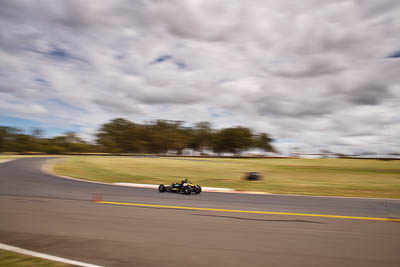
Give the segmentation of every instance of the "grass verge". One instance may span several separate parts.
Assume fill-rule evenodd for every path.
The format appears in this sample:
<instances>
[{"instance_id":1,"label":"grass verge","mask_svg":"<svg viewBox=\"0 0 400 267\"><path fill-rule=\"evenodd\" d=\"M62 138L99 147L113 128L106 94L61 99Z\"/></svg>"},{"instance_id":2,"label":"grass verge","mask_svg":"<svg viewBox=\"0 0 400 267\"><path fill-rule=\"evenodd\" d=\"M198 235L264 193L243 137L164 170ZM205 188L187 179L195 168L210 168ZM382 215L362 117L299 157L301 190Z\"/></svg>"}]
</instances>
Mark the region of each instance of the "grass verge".
<instances>
[{"instance_id":1,"label":"grass verge","mask_svg":"<svg viewBox=\"0 0 400 267\"><path fill-rule=\"evenodd\" d=\"M51 261L26 255L8 251L0 249L0 267L6 267L35 266L56 267L72 266L65 264Z\"/></svg>"},{"instance_id":2,"label":"grass verge","mask_svg":"<svg viewBox=\"0 0 400 267\"><path fill-rule=\"evenodd\" d=\"M67 158L54 166L54 170L57 174L97 181L108 182L123 182L157 184L162 183L168 184L186 177L203 186L226 187L235 189L287 194L370 197L400 198L400 166L399 161L393 161L346 159L225 159L179 158L145 158L123 157L100 157L92 156L78 157ZM262 181L250 182L244 180L245 172L258 171L265 177Z\"/></svg>"}]
</instances>

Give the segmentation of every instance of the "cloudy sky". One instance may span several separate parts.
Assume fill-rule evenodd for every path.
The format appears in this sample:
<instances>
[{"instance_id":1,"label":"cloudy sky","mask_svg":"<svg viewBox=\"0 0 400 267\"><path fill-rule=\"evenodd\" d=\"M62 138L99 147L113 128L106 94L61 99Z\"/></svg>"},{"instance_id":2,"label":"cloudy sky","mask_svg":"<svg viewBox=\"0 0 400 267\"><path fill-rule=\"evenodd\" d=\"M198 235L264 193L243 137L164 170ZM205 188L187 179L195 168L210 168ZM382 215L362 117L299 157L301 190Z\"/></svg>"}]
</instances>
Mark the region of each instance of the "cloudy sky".
<instances>
[{"instance_id":1,"label":"cloudy sky","mask_svg":"<svg viewBox=\"0 0 400 267\"><path fill-rule=\"evenodd\" d=\"M241 125L270 133L277 141L275 145L283 151L297 147L306 152L317 152L324 149L345 153L356 153L370 151L385 153L400 152L400 0L334 0L281 1L253 0L203 1L199 0L165 1L134 0L128 1L31 1L1 0L0 5L0 124L25 128L40 126L51 136L71 129L89 140L100 124L113 118L123 117L138 123L153 119L184 120L189 125L199 121L209 121L217 128Z\"/></svg>"}]
</instances>

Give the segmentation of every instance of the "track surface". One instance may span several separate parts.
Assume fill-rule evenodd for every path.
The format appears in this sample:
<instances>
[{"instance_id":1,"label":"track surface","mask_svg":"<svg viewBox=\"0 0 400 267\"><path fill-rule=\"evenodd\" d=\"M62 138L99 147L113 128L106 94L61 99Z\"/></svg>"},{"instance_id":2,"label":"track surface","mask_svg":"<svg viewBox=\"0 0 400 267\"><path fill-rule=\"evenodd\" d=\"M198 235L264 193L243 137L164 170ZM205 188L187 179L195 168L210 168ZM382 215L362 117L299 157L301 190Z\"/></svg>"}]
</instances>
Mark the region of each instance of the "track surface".
<instances>
[{"instance_id":1,"label":"track surface","mask_svg":"<svg viewBox=\"0 0 400 267\"><path fill-rule=\"evenodd\" d=\"M280 215L231 213L226 212L182 210L100 204L91 202L92 193L101 193L106 201L229 209L324 214L373 217L391 217L400 215L400 200L392 200L305 197L269 195L244 195L217 193L205 193L190 196L156 192L150 189L131 188L88 183L64 179L45 174L40 170L45 158L32 158L12 161L0 164L0 242L58 256L105 266L314 266L400 266L400 222L364 221L360 220Z\"/></svg>"}]
</instances>

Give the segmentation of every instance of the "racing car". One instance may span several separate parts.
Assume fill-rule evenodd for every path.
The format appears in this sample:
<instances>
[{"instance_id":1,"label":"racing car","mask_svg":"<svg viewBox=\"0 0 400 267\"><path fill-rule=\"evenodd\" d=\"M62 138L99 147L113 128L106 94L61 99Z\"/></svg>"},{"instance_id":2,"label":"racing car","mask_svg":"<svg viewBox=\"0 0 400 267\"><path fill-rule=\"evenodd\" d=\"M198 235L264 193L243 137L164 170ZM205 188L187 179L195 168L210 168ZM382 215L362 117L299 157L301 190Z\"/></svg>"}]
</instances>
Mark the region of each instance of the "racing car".
<instances>
[{"instance_id":1,"label":"racing car","mask_svg":"<svg viewBox=\"0 0 400 267\"><path fill-rule=\"evenodd\" d=\"M196 185L192 183L189 179L185 179L178 183L174 182L170 185L159 184L159 189L158 187L159 192L168 192L181 193L189 195L193 192L198 195L202 190L200 185Z\"/></svg>"}]
</instances>

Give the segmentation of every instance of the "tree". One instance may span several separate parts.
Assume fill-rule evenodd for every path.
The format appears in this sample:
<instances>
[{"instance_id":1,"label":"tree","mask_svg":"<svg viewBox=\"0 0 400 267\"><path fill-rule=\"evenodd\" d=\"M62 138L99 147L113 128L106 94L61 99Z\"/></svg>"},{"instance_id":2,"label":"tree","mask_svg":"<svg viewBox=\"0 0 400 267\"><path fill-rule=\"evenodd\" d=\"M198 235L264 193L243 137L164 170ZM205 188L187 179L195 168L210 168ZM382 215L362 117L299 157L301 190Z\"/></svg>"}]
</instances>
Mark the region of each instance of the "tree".
<instances>
[{"instance_id":1,"label":"tree","mask_svg":"<svg viewBox=\"0 0 400 267\"><path fill-rule=\"evenodd\" d=\"M257 136L255 136L255 142L254 140L255 146L255 147L259 148L265 151L273 152L277 152L271 144L273 140L269 137L269 135L265 133L262 133Z\"/></svg>"},{"instance_id":2,"label":"tree","mask_svg":"<svg viewBox=\"0 0 400 267\"><path fill-rule=\"evenodd\" d=\"M234 155L238 155L243 151L252 147L253 146L253 142L251 129L243 127L236 127L234 128L226 128L221 130L217 132L213 147L214 151L218 153L229 152L236 154Z\"/></svg>"},{"instance_id":3,"label":"tree","mask_svg":"<svg viewBox=\"0 0 400 267\"><path fill-rule=\"evenodd\" d=\"M102 126L97 134L97 142L104 147L105 151L113 153L117 152L132 152L132 146L131 141L132 129L135 125L131 122L125 119L121 118L117 118L108 123L102 125Z\"/></svg>"},{"instance_id":4,"label":"tree","mask_svg":"<svg viewBox=\"0 0 400 267\"><path fill-rule=\"evenodd\" d=\"M43 138L43 131L39 128L32 128L31 134L27 134L16 128L4 126L0 126L0 152L10 151L19 152L28 152L26 151L53 153L84 152L101 151L115 153L165 153L170 150L174 150L181 155L183 148L191 148L198 151L202 151L205 147L211 147L216 153L230 152L237 155L246 150L252 148L260 148L266 151L274 151L271 144L273 140L265 133L261 133L257 135L253 134L251 128L239 127L225 128L217 131L212 129L210 122L200 122L195 124L194 127L185 127L183 121L162 120L158 120L147 122L143 124L137 124L122 118L116 118L102 125L96 134L96 138L97 145L90 144L81 139L75 132L67 132L63 135L50 138Z\"/></svg>"},{"instance_id":5,"label":"tree","mask_svg":"<svg viewBox=\"0 0 400 267\"><path fill-rule=\"evenodd\" d=\"M17 151L15 150L17 135L22 131L18 129L17 128L4 126L0 126L0 152L13 151Z\"/></svg>"},{"instance_id":6,"label":"tree","mask_svg":"<svg viewBox=\"0 0 400 267\"><path fill-rule=\"evenodd\" d=\"M33 127L31 130L31 135L37 138L41 138L43 135L44 134L44 130L38 127Z\"/></svg>"},{"instance_id":7,"label":"tree","mask_svg":"<svg viewBox=\"0 0 400 267\"><path fill-rule=\"evenodd\" d=\"M187 147L188 139L188 135L187 131L183 126L183 121L177 121L157 120L152 122L148 126L148 134L147 138L149 150L149 152L156 153L165 153L169 150L176 150L180 154L183 149Z\"/></svg>"},{"instance_id":8,"label":"tree","mask_svg":"<svg viewBox=\"0 0 400 267\"><path fill-rule=\"evenodd\" d=\"M189 129L188 132L188 147L198 151L202 151L205 147L209 147L212 146L213 142L214 134L212 129L211 128L211 124L208 122L198 122L197 124L196 122L194 129Z\"/></svg>"}]
</instances>

